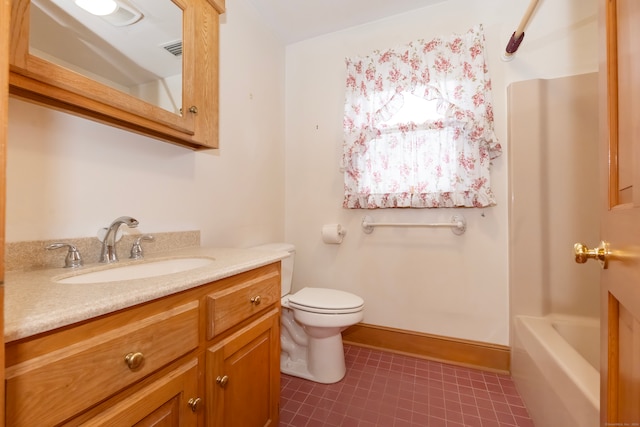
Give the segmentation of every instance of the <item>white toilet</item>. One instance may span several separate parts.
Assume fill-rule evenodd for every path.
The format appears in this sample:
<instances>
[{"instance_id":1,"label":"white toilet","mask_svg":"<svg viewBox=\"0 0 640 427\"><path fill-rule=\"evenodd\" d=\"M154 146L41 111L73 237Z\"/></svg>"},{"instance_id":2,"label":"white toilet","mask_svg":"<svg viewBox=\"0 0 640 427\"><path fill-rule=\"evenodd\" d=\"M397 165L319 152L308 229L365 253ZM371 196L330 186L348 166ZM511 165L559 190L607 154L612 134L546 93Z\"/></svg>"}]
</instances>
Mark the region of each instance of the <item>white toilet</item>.
<instances>
[{"instance_id":1,"label":"white toilet","mask_svg":"<svg viewBox=\"0 0 640 427\"><path fill-rule=\"evenodd\" d=\"M282 279L281 300L282 306L281 329L281 372L320 383L335 383L344 377L346 370L341 331L363 320L364 301L360 297L344 291L322 288L306 287L297 292L291 294L293 268L295 249L294 245L283 243L276 243L259 246L259 249L286 251L292 255L282 261Z\"/></svg>"}]
</instances>

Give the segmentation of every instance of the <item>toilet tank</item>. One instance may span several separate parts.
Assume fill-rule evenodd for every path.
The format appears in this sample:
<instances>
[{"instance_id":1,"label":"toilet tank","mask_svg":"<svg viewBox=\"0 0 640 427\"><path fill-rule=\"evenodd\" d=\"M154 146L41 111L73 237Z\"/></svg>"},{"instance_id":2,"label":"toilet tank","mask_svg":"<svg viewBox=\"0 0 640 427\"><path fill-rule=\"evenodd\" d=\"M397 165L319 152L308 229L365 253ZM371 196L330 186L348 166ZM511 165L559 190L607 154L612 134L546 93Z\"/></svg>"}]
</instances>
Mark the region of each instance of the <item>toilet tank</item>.
<instances>
[{"instance_id":1,"label":"toilet tank","mask_svg":"<svg viewBox=\"0 0 640 427\"><path fill-rule=\"evenodd\" d=\"M253 247L256 249L289 252L290 256L281 260L281 297L289 294L292 287L293 265L294 265L295 247L293 244L285 243L271 243Z\"/></svg>"}]
</instances>

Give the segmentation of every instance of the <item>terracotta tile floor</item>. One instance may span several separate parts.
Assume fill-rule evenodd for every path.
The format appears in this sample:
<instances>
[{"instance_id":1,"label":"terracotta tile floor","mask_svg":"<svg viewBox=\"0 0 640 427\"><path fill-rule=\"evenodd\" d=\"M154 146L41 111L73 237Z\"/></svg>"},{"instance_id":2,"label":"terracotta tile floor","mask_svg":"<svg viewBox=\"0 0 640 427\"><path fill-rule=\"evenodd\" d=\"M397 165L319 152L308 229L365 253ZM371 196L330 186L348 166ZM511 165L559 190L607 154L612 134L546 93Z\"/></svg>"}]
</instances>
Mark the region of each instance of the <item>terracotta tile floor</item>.
<instances>
[{"instance_id":1,"label":"terracotta tile floor","mask_svg":"<svg viewBox=\"0 0 640 427\"><path fill-rule=\"evenodd\" d=\"M534 427L510 376L491 373L434 362L386 352L345 345L347 375L338 383L325 385L282 374L281 395L280 427L314 427L318 426L361 427L379 426L384 427L417 426L440 427Z\"/></svg>"}]
</instances>

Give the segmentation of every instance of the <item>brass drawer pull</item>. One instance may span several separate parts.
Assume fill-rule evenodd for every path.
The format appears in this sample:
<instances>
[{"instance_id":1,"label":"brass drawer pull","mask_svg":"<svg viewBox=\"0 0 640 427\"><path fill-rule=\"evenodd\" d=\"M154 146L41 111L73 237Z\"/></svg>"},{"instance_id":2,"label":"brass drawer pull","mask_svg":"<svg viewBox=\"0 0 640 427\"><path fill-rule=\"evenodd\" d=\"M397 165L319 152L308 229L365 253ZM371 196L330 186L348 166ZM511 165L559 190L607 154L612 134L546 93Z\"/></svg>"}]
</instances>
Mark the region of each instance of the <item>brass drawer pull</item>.
<instances>
[{"instance_id":1,"label":"brass drawer pull","mask_svg":"<svg viewBox=\"0 0 640 427\"><path fill-rule=\"evenodd\" d=\"M125 357L125 361L130 370L134 370L140 367L142 364L144 360L144 356L142 353L138 352L130 352L132 353L128 353Z\"/></svg>"},{"instance_id":2,"label":"brass drawer pull","mask_svg":"<svg viewBox=\"0 0 640 427\"><path fill-rule=\"evenodd\" d=\"M229 379L230 378L226 375L222 376L218 376L216 379L216 383L222 388L224 388L227 386Z\"/></svg>"},{"instance_id":3,"label":"brass drawer pull","mask_svg":"<svg viewBox=\"0 0 640 427\"><path fill-rule=\"evenodd\" d=\"M201 405L202 401L202 399L198 397L196 398L190 398L187 404L191 410L193 412L197 412Z\"/></svg>"},{"instance_id":4,"label":"brass drawer pull","mask_svg":"<svg viewBox=\"0 0 640 427\"><path fill-rule=\"evenodd\" d=\"M261 298L258 294L257 296L251 298L250 301L252 304L257 306L258 305L261 303Z\"/></svg>"}]
</instances>

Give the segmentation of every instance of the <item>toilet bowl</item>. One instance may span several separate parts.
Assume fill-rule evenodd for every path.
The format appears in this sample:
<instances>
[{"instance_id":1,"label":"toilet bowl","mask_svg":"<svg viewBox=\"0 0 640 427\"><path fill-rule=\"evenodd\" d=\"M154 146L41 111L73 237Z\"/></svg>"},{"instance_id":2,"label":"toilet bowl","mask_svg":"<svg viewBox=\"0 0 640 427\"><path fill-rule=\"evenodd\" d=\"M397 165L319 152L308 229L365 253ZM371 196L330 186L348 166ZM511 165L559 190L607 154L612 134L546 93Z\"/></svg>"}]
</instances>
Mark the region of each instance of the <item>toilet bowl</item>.
<instances>
[{"instance_id":1,"label":"toilet bowl","mask_svg":"<svg viewBox=\"0 0 640 427\"><path fill-rule=\"evenodd\" d=\"M359 296L339 290L313 287L305 287L295 293L291 293L293 267L295 247L289 244L268 244L257 248L284 251L288 251L291 255L282 261L282 276L281 301L282 305L281 328L281 359L280 368L283 373L321 383L333 383L341 380L346 373L343 345L341 331L361 321L364 314L364 301Z\"/></svg>"}]
</instances>

